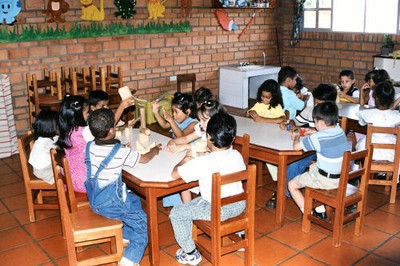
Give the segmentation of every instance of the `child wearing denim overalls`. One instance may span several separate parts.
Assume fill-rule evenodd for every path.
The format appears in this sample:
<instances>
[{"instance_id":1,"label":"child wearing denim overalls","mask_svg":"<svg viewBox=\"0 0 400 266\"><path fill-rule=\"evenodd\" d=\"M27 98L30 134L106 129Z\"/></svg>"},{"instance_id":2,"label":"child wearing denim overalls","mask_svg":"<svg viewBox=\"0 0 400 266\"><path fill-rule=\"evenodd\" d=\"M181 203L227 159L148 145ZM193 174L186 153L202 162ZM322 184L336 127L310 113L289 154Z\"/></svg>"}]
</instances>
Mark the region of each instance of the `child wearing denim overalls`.
<instances>
[{"instance_id":1,"label":"child wearing denim overalls","mask_svg":"<svg viewBox=\"0 0 400 266\"><path fill-rule=\"evenodd\" d=\"M146 163L159 153L160 144L151 149L148 153L141 155L130 149L129 145L123 145L115 138L114 115L112 111L108 109L103 108L94 111L88 118L89 126L92 133L95 138L94 142L87 142L85 153L85 160L87 171L87 178L85 185L90 205L93 211L107 218L119 220L123 221L123 238L129 240L129 244L125 249L124 253L119 265L139 265L147 245L147 218L142 208L139 197L129 192L122 180L122 166L128 166L133 167L139 163Z\"/></svg>"}]
</instances>

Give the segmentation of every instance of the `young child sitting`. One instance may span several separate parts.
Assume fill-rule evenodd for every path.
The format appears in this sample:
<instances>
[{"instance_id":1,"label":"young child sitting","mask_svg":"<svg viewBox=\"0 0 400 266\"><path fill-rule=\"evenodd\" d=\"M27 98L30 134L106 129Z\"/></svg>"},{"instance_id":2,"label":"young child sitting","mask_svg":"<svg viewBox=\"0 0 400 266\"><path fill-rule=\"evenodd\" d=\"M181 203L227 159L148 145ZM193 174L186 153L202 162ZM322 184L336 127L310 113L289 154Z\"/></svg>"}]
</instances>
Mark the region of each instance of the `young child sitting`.
<instances>
[{"instance_id":1,"label":"young child sitting","mask_svg":"<svg viewBox=\"0 0 400 266\"><path fill-rule=\"evenodd\" d=\"M270 79L263 82L259 88L257 94L257 102L249 111L248 109L247 115L251 117L255 122L272 123L279 123L285 120L285 115L283 109L283 102L279 84L274 80Z\"/></svg>"},{"instance_id":2,"label":"young child sitting","mask_svg":"<svg viewBox=\"0 0 400 266\"><path fill-rule=\"evenodd\" d=\"M193 99L197 110L202 104L208 100L214 99L213 98L213 96L211 90L205 87L200 87L200 88L196 90L194 96L193 94Z\"/></svg>"},{"instance_id":3,"label":"young child sitting","mask_svg":"<svg viewBox=\"0 0 400 266\"><path fill-rule=\"evenodd\" d=\"M370 123L375 126L388 127L393 127L400 123L400 113L396 110L391 110L390 108L393 102L395 92L392 84L389 80L376 84L374 91L373 96L375 100L376 108L360 110L358 114L359 119L359 123L362 127ZM379 149L375 149L373 153L373 160L387 160L394 161L394 152L389 150ZM373 138L373 142L388 143L395 143L395 136L388 134L374 134L372 138ZM356 147L356 150L360 150L365 149L365 136L358 140Z\"/></svg>"},{"instance_id":4,"label":"young child sitting","mask_svg":"<svg viewBox=\"0 0 400 266\"><path fill-rule=\"evenodd\" d=\"M148 153L141 155L130 148L129 145L123 146L115 137L115 122L113 112L108 109L102 108L92 112L89 117L88 121L89 127L95 139L87 143L85 151L85 162L87 170L85 185L87 192L90 205L93 211L107 218L120 220L124 223L123 230L123 238L131 241L125 249L124 253L119 265L139 265L147 244L147 219L146 215L142 209L140 198L128 191L125 184L122 181L122 170L123 166L128 166L133 167L140 163L146 163L159 153L160 145L152 148Z\"/></svg>"},{"instance_id":5,"label":"young child sitting","mask_svg":"<svg viewBox=\"0 0 400 266\"><path fill-rule=\"evenodd\" d=\"M232 144L236 135L236 122L234 118L226 113L217 113L210 120L207 127L207 146L210 152L202 156L193 158L189 153L173 170L172 175L174 179L182 178L185 182L189 182L199 180L200 196L184 204L174 206L170 213L170 218L176 240L180 248L176 253L176 258L179 263L184 264L197 265L202 259L200 254L197 250L194 242L192 238L192 220L210 220L211 206L211 194L212 174L218 172L223 175L244 170L246 166L240 153L236 150L232 149ZM241 214L245 208L245 200L225 206L221 208L221 220L223 221ZM223 198L241 193L243 189L241 182L236 182L222 187L221 195Z\"/></svg>"},{"instance_id":6,"label":"young child sitting","mask_svg":"<svg viewBox=\"0 0 400 266\"><path fill-rule=\"evenodd\" d=\"M41 179L50 184L54 184L54 179L50 155L50 148L56 148L56 143L58 139L58 112L50 110L42 110L38 115L35 120L34 129L34 137L35 141L32 148L29 158L28 162L32 165L33 169L33 174L37 177Z\"/></svg>"},{"instance_id":7,"label":"young child sitting","mask_svg":"<svg viewBox=\"0 0 400 266\"><path fill-rule=\"evenodd\" d=\"M365 79L366 83L361 87L360 92L360 105L362 106L366 104L370 107L375 107L375 101L373 95L373 93L375 85L386 80L390 80L390 77L386 70L382 69L374 69L366 74Z\"/></svg>"},{"instance_id":8,"label":"young child sitting","mask_svg":"<svg viewBox=\"0 0 400 266\"><path fill-rule=\"evenodd\" d=\"M348 102L359 103L359 93L358 89L354 86L355 81L354 76L354 74L352 70L344 70L340 72L339 76L338 95L340 99L340 101L344 102Z\"/></svg>"},{"instance_id":9,"label":"young child sitting","mask_svg":"<svg viewBox=\"0 0 400 266\"><path fill-rule=\"evenodd\" d=\"M304 197L301 191L305 186L323 189L334 189L338 187L342 161L344 152L348 150L346 137L342 129L337 125L338 121L338 108L335 103L329 101L315 105L313 113L314 120L317 132L301 139L299 132L293 131L292 136L294 150L316 151L317 155L317 162L310 165L309 170L289 181L288 186L291 196L302 212L304 212Z\"/></svg>"},{"instance_id":10,"label":"young child sitting","mask_svg":"<svg viewBox=\"0 0 400 266\"><path fill-rule=\"evenodd\" d=\"M308 97L301 94L296 94L293 90L296 84L297 77L297 73L295 69L289 66L281 68L278 74L278 84L279 82L283 101L283 105L284 110L289 110L289 118L292 119L296 116L296 112L301 110L305 107L305 103L303 99L307 101Z\"/></svg>"},{"instance_id":11,"label":"young child sitting","mask_svg":"<svg viewBox=\"0 0 400 266\"><path fill-rule=\"evenodd\" d=\"M90 113L97 109L104 108L108 108L109 102L109 96L106 91L100 90L94 90L89 93L88 101L89 107L89 113ZM121 102L115 112L115 122L118 123L125 109L133 105L134 104L134 100L133 96L131 96L121 101Z\"/></svg>"}]
</instances>

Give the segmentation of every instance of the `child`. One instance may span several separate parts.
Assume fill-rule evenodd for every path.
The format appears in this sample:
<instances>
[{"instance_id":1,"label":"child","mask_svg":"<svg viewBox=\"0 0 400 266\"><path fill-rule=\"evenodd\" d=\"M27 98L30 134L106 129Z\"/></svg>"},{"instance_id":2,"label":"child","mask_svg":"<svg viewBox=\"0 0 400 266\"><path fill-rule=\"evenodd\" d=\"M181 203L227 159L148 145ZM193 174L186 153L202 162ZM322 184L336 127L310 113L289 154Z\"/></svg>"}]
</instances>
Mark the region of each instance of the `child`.
<instances>
[{"instance_id":1,"label":"child","mask_svg":"<svg viewBox=\"0 0 400 266\"><path fill-rule=\"evenodd\" d=\"M340 101L348 102L359 103L359 93L358 89L354 86L355 81L354 76L354 74L352 70L342 70L339 75L339 79L338 94L340 98Z\"/></svg>"},{"instance_id":2,"label":"child","mask_svg":"<svg viewBox=\"0 0 400 266\"><path fill-rule=\"evenodd\" d=\"M198 122L192 97L190 95L177 92L175 93L171 103L173 113L172 117L164 108L162 110L164 118L159 114L160 102L155 100L152 104L152 110L155 117L158 123L162 128L167 129L171 129L173 138L181 137L189 134L194 131L194 127Z\"/></svg>"},{"instance_id":3,"label":"child","mask_svg":"<svg viewBox=\"0 0 400 266\"><path fill-rule=\"evenodd\" d=\"M49 152L51 148L56 148L56 143L58 139L58 112L50 110L42 110L38 115L35 120L34 129L34 137L35 141L32 148L29 158L29 162L33 168L33 174L37 177L41 179L50 184L54 184L54 179L52 167L51 162L50 152Z\"/></svg>"},{"instance_id":4,"label":"child","mask_svg":"<svg viewBox=\"0 0 400 266\"><path fill-rule=\"evenodd\" d=\"M91 141L86 144L85 161L87 169L87 178L85 183L91 208L95 212L107 218L120 220L124 223L123 230L123 238L130 241L129 245L126 247L122 258L119 265L139 265L141 259L147 245L147 219L146 215L142 209L140 198L129 192L126 187L121 178L123 165L133 167L139 163L146 163L159 153L160 145L155 146L147 153L142 155L130 149L129 145L125 146L120 144L119 140L115 139L115 123L113 111L103 108L94 111L89 117L88 122L90 130L94 137L94 143Z\"/></svg>"},{"instance_id":5,"label":"child","mask_svg":"<svg viewBox=\"0 0 400 266\"><path fill-rule=\"evenodd\" d=\"M379 84L378 83L386 80L390 80L390 77L386 70L382 69L378 70L379 69L374 69L366 74L365 79L366 82L361 88L360 105L362 106L366 104L370 107L375 107L375 101L373 96L373 91L375 84Z\"/></svg>"},{"instance_id":6,"label":"child","mask_svg":"<svg viewBox=\"0 0 400 266\"><path fill-rule=\"evenodd\" d=\"M304 134L309 135L315 132L315 125L313 117L313 109L317 104L329 101L331 102L335 102L337 95L337 91L334 86L329 84L321 83L312 91L314 107L306 106L300 114L296 116L293 120L290 120L290 123L293 127L293 129L300 127L306 128ZM286 184L295 177L303 173L312 161L316 159L315 153L295 162L288 164L287 168L286 179ZM277 181L277 168L275 165L267 164L268 169L274 181ZM275 192L267 202L266 206L270 208L275 208L276 204L276 194ZM323 215L324 210L320 208L318 213ZM291 197L287 188L286 193L286 197ZM285 130L285 123L281 123L281 128Z\"/></svg>"},{"instance_id":7,"label":"child","mask_svg":"<svg viewBox=\"0 0 400 266\"><path fill-rule=\"evenodd\" d=\"M359 125L364 126L371 122L375 126L389 127L393 127L400 123L400 113L396 110L390 110L390 106L392 105L394 98L394 89L392 84L388 79L386 81L376 84L374 91L373 96L375 100L376 108L372 109L366 109L362 110L358 113L359 119ZM393 161L394 152L389 150L375 149L373 153L373 160L388 160ZM391 135L379 134L374 135L372 140L376 143L378 138L380 143L395 143L395 136ZM358 141L356 146L356 150L360 150L365 149L365 136Z\"/></svg>"},{"instance_id":8,"label":"child","mask_svg":"<svg viewBox=\"0 0 400 266\"><path fill-rule=\"evenodd\" d=\"M206 101L209 100L211 100L213 97L211 90L205 87L200 87L200 88L196 90L194 96L193 94L193 99L197 109L198 108Z\"/></svg>"},{"instance_id":9,"label":"child","mask_svg":"<svg viewBox=\"0 0 400 266\"><path fill-rule=\"evenodd\" d=\"M281 68L278 74L278 84L279 82L283 101L284 109L289 111L289 118L292 119L296 116L296 112L302 110L305 105L303 99L307 100L307 97L299 93L297 97L293 90L296 84L297 74L296 70L289 66Z\"/></svg>"},{"instance_id":10,"label":"child","mask_svg":"<svg viewBox=\"0 0 400 266\"><path fill-rule=\"evenodd\" d=\"M317 155L317 162L309 166L309 171L297 176L288 183L289 190L293 199L303 213L304 211L304 197L300 190L306 186L313 188L328 189L334 189L338 187L342 161L344 152L348 149L346 137L342 129L337 126L338 120L338 108L335 103L328 101L314 106L313 115L317 132L300 140L300 133L295 131L292 133L293 145L294 150L316 151Z\"/></svg>"},{"instance_id":11,"label":"child","mask_svg":"<svg viewBox=\"0 0 400 266\"><path fill-rule=\"evenodd\" d=\"M89 108L84 96L76 96L68 94L63 98L59 113L60 136L57 142L59 147L64 149L66 157L69 163L74 191L78 192L87 193L84 184L86 173L86 168L84 162L84 149L87 142L94 139L87 126L86 121Z\"/></svg>"},{"instance_id":12,"label":"child","mask_svg":"<svg viewBox=\"0 0 400 266\"><path fill-rule=\"evenodd\" d=\"M269 79L264 82L259 88L257 94L257 102L247 113L255 122L272 123L279 123L285 120L285 115L283 109L283 102L279 84L275 80Z\"/></svg>"},{"instance_id":13,"label":"child","mask_svg":"<svg viewBox=\"0 0 400 266\"><path fill-rule=\"evenodd\" d=\"M89 109L89 113L90 113L97 109L104 108L108 108L109 102L109 98L108 93L102 90L95 90L90 92L88 99ZM121 102L115 112L115 120L117 124L119 121L125 109L129 107L133 104L134 104L134 100L133 96L131 96L122 101Z\"/></svg>"},{"instance_id":14,"label":"child","mask_svg":"<svg viewBox=\"0 0 400 266\"><path fill-rule=\"evenodd\" d=\"M163 129L171 128L173 138L185 136L193 132L195 126L198 122L192 97L190 95L176 92L173 98L171 103L173 112L173 116L167 113L165 109L162 110L164 115L165 119L159 114L160 102L155 100L152 104L153 112L158 123ZM163 198L163 206L168 207L176 205L181 203L181 198L179 192L174 194L170 195Z\"/></svg>"},{"instance_id":15,"label":"child","mask_svg":"<svg viewBox=\"0 0 400 266\"><path fill-rule=\"evenodd\" d=\"M185 204L174 206L170 213L170 218L176 240L180 248L176 253L176 258L179 263L184 264L197 265L203 259L197 250L194 242L192 238L192 220L210 220L211 206L211 185L213 173L220 172L222 175L237 172L246 169L245 164L241 155L237 150L232 149L232 144L236 135L236 122L234 118L227 113L221 112L212 117L209 122L207 128L207 143L210 153L194 158L189 154L173 169L172 176L175 179L181 178L186 182L190 182L198 180L201 194L202 195ZM245 201L240 201L221 208L221 220L223 221L241 214L245 208ZM242 182L236 182L222 187L221 196L223 198L241 193L243 192Z\"/></svg>"}]
</instances>

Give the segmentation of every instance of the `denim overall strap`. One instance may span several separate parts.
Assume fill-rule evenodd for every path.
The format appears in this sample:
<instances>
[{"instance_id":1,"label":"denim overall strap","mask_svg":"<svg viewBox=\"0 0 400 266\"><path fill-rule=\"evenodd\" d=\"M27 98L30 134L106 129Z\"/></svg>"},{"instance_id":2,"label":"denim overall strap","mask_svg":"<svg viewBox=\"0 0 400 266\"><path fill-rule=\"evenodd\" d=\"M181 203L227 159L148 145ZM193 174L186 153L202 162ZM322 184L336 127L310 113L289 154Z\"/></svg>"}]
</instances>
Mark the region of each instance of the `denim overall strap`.
<instances>
[{"instance_id":1,"label":"denim overall strap","mask_svg":"<svg viewBox=\"0 0 400 266\"><path fill-rule=\"evenodd\" d=\"M100 165L95 174L93 177L95 179L97 179L98 176L101 171L105 168L115 155L118 151L122 145L120 143L116 143L110 152L106 157L100 164ZM87 178L92 178L91 176L91 171L90 152L90 146L92 142L91 140L90 142L88 142L86 146L85 157L85 161L87 168Z\"/></svg>"}]
</instances>

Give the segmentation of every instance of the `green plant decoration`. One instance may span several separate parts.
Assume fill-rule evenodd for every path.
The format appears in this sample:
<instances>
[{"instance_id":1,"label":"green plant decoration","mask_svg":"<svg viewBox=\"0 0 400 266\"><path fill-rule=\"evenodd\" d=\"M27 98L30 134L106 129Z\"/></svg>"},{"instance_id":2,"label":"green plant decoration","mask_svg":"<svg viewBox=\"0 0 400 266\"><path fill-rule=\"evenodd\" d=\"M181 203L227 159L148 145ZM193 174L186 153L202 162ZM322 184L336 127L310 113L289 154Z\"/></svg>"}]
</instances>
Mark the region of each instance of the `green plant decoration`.
<instances>
[{"instance_id":1,"label":"green plant decoration","mask_svg":"<svg viewBox=\"0 0 400 266\"><path fill-rule=\"evenodd\" d=\"M118 11L114 13L115 17L117 17L121 16L122 19L128 19L133 17L136 13L136 12L134 9L136 5L136 0L114 0L114 5L117 7Z\"/></svg>"},{"instance_id":2,"label":"green plant decoration","mask_svg":"<svg viewBox=\"0 0 400 266\"><path fill-rule=\"evenodd\" d=\"M383 47L394 47L395 43L392 39L390 35L386 34L384 34L383 37Z\"/></svg>"},{"instance_id":3,"label":"green plant decoration","mask_svg":"<svg viewBox=\"0 0 400 266\"><path fill-rule=\"evenodd\" d=\"M100 23L93 22L87 25L77 24L73 24L70 30L66 29L65 24L61 27L58 25L54 28L48 24L45 28L40 27L35 28L31 25L22 27L19 33L17 29L17 26L0 28L0 43L22 42L26 41L49 40L61 39L82 38L92 38L104 36L129 35L132 34L154 34L167 33L190 32L192 31L191 24L187 21L181 21L177 23L169 22L171 23L161 22L150 22L145 25L140 23L136 28L134 25L127 23L112 23L104 25Z\"/></svg>"}]
</instances>

